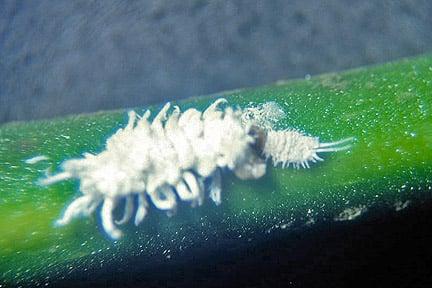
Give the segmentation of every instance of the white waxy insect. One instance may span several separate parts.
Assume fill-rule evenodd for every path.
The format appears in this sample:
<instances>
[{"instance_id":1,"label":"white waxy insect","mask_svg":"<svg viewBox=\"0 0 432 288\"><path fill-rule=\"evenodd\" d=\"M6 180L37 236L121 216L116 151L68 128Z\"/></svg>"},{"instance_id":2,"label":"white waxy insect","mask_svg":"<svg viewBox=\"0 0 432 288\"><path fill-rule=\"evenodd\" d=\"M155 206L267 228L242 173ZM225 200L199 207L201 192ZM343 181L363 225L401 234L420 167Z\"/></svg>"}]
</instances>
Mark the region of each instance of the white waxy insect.
<instances>
[{"instance_id":1,"label":"white waxy insect","mask_svg":"<svg viewBox=\"0 0 432 288\"><path fill-rule=\"evenodd\" d=\"M241 110L228 107L221 109L220 105L228 101L222 98L217 100L203 112L191 108L181 113L177 105L169 115L170 103L166 104L150 123L150 111L145 112L141 118L133 111L129 112L129 120L127 126L120 129L107 140L105 150L96 155L85 153L83 158L66 160L60 165L63 171L41 180L41 184L48 185L68 179L75 178L80 180L80 190L83 195L74 200L66 209L61 218L55 222L59 225L66 225L79 216L89 216L102 204L101 215L103 228L112 239L119 239L122 234L117 225L125 224L134 216L134 225L139 225L147 214L150 202L157 208L171 215L175 212L178 199L190 202L192 206L202 205L205 197L204 179L210 179L209 196L217 204L221 204L221 168L232 170L239 179L258 179L266 173L266 160L271 158L275 166L281 164L284 168L291 164L295 167L309 167L309 162L323 161L316 153L339 151L349 149L352 138L330 143L320 143L317 137L310 137L293 130L273 131L268 124L260 125L262 115L268 115L258 108L258 117L254 117L254 110L250 108ZM114 220L113 211L120 203L124 203L123 217L119 220ZM271 104L263 107L274 107L275 103Z\"/></svg>"}]
</instances>

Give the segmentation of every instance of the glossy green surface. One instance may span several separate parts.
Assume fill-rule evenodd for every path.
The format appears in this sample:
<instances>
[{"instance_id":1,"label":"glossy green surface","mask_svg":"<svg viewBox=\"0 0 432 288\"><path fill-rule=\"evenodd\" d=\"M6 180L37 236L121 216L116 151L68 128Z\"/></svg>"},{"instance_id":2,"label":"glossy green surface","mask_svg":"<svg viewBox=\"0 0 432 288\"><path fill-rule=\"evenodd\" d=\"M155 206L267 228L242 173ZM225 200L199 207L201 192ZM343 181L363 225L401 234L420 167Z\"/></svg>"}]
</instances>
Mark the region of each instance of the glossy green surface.
<instances>
[{"instance_id":1,"label":"glossy green surface","mask_svg":"<svg viewBox=\"0 0 432 288\"><path fill-rule=\"evenodd\" d=\"M53 224L68 203L78 196L77 182L71 181L42 188L35 183L49 169L54 172L64 159L78 157L84 152L97 152L103 149L105 139L126 122L126 111L104 112L47 121L7 124L0 127L0 280L14 284L25 282L44 284L57 279L87 275L102 269L117 272L128 265L131 257L139 256L144 266L193 255L211 249L224 251L228 246L232 249L254 241L270 241L275 230L288 234L290 230L333 221L354 219L371 209L401 209L418 201L431 200L432 191L432 56L426 56L375 67L364 68L337 74L328 74L306 80L281 82L260 88L228 92L206 97L192 99L179 103L182 109L193 107L204 108L217 97L225 96L232 105L244 106L271 101L279 103L288 115L278 124L279 128L297 128L326 142L353 136L357 139L350 151L323 155L324 162L312 165L311 169L294 170L269 167L266 176L256 181L239 181L227 170L223 175L223 202L217 207L209 200L202 206L194 209L182 204L173 218L153 208L143 223L137 228L132 225L123 226L125 235L119 242L111 242L101 230L97 213L90 218L76 220L66 227L56 228ZM49 160L30 165L24 160L39 155L47 155Z\"/></svg>"}]
</instances>

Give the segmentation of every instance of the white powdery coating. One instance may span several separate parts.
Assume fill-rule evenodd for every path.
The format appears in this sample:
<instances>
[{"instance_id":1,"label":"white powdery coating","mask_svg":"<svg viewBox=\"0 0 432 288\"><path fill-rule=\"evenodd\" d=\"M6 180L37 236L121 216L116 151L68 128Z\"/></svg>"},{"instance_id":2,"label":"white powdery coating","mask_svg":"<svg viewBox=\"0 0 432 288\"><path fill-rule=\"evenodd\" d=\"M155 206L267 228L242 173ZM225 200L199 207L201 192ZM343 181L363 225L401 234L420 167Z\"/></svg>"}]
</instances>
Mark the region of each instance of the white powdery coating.
<instances>
[{"instance_id":1,"label":"white powdery coating","mask_svg":"<svg viewBox=\"0 0 432 288\"><path fill-rule=\"evenodd\" d=\"M147 111L141 119L132 110L129 114L129 121L126 127L119 130L107 140L106 149L97 155L86 153L83 158L67 160L61 165L63 172L49 177L40 182L45 185L71 178L80 179L80 190L83 195L72 202L65 211L62 218L57 221L57 225L66 225L74 218L81 215L88 216L102 203L101 217L104 229L114 240L122 236L114 223L124 224L132 217L134 209L134 197L138 197L138 207L134 218L137 226L144 218L147 213L147 198L158 208L172 214L175 210L178 196L182 201L190 201L192 205L202 205L204 197L204 179L209 177L215 180L210 184L210 196L217 205L221 202L220 168L228 168L237 171L246 178L257 178L265 174L265 163L261 161L250 162L251 146L254 140L248 133L248 129L241 124L241 111L236 111L229 107L222 111L217 106L227 101L219 98L203 113L192 108L181 113L178 107L167 117L167 112L171 106L167 103L151 124L147 119L151 114ZM125 202L123 218L118 221L113 221L113 211L124 198Z\"/></svg>"},{"instance_id":2,"label":"white powdery coating","mask_svg":"<svg viewBox=\"0 0 432 288\"><path fill-rule=\"evenodd\" d=\"M282 164L283 168L291 164L295 167L309 167L309 161L323 160L316 153L342 151L350 148L351 138L329 143L320 143L318 138L306 136L299 132L291 130L273 131L273 123L285 114L276 103L270 102L255 108L248 108L244 110L235 110L230 107L220 111L219 104L227 103L225 99L218 99L203 112L191 108L182 113L178 106L169 114L170 104L164 106L152 122L148 121L151 113L147 110L141 118L133 111L129 112L129 121L125 128L121 128L107 140L105 150L98 154L84 153L83 158L66 160L61 166L63 171L39 181L43 186L73 178L80 180L80 191L84 194L71 202L56 225L66 225L79 216L89 216L101 205L101 216L103 228L112 239L119 239L122 234L116 225L126 224L135 214L134 221L135 225L139 225L147 214L150 202L158 209L166 211L168 215L174 215L178 199L190 202L192 206L202 205L205 197L204 179L210 179L209 196L216 204L221 204L221 168L232 170L239 179L256 179L262 177L266 171L265 159L272 158L274 165ZM124 202L123 217L118 220L114 219L113 213L117 206ZM42 159L29 159L29 163ZM265 143L262 148L259 143Z\"/></svg>"},{"instance_id":3,"label":"white powdery coating","mask_svg":"<svg viewBox=\"0 0 432 288\"><path fill-rule=\"evenodd\" d=\"M298 169L300 164L303 168L309 167L309 161L315 162L321 159L317 155L316 151L319 147L320 144L318 138L306 136L300 132L292 130L278 131L273 131L271 130L267 132L267 140L264 147L263 153L266 158L272 158L275 167L280 164L284 167L287 167L291 164Z\"/></svg>"},{"instance_id":4,"label":"white powdery coating","mask_svg":"<svg viewBox=\"0 0 432 288\"><path fill-rule=\"evenodd\" d=\"M241 117L243 125L255 125L261 127L265 129L273 129L276 123L280 120L286 117L286 115L282 108L275 102L271 101L265 103L243 109L242 117Z\"/></svg>"}]
</instances>

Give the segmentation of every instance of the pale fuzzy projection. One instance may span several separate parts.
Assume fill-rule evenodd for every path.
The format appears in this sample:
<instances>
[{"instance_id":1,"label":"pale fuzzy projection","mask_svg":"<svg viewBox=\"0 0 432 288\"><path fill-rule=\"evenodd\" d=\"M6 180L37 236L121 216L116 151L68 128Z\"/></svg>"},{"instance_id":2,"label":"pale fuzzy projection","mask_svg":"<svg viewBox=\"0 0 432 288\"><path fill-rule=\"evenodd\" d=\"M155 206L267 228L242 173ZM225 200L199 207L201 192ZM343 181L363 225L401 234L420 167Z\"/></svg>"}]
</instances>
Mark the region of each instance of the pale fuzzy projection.
<instances>
[{"instance_id":1,"label":"pale fuzzy projection","mask_svg":"<svg viewBox=\"0 0 432 288\"><path fill-rule=\"evenodd\" d=\"M103 228L112 239L119 239L123 233L116 226L127 223L133 217L135 225L140 225L149 210L149 201L158 209L165 210L170 215L174 215L178 200L190 202L192 206L199 206L204 202L206 193L217 204L221 204L221 169L232 170L239 179L258 179L266 173L266 160L271 158L275 166L281 164L284 168L291 164L295 167L309 167L309 162L322 160L316 153L345 150L350 147L351 138L331 143L320 143L317 137L310 137L293 130L274 131L262 116L269 112L262 109L279 109L276 103L272 102L259 108L235 109L231 107L221 108L227 101L221 98L217 100L203 112L191 108L183 112L176 105L170 113L170 103L166 104L153 120L149 122L150 112L146 112L141 117L133 111L129 112L129 123L109 138L104 151L96 155L85 153L83 158L66 160L61 165L62 172L43 179L41 183L46 185L72 178L79 179L82 195L73 201L66 209L62 217L56 223L64 226L79 216L89 216L101 205L101 216ZM113 211L120 203L124 203L123 217L118 220L114 220ZM210 184L204 188L204 182L207 178ZM277 115L282 116L283 110L275 111Z\"/></svg>"}]
</instances>

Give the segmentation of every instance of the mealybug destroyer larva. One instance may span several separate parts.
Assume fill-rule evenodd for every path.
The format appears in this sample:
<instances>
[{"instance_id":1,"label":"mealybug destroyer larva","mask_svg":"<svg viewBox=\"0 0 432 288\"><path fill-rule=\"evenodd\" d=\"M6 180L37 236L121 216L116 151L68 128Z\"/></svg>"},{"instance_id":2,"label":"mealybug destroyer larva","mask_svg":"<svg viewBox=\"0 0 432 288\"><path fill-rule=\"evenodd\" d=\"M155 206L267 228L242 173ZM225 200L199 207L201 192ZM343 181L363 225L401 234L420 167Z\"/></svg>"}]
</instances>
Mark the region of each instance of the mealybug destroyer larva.
<instances>
[{"instance_id":1,"label":"mealybug destroyer larva","mask_svg":"<svg viewBox=\"0 0 432 288\"><path fill-rule=\"evenodd\" d=\"M330 143L320 143L318 138L307 136L295 130L274 131L267 122L262 125L264 120L254 116L266 114L261 110L243 109L234 109L230 107L221 110L219 105L228 102L220 97L203 112L191 108L182 113L177 105L169 115L170 103L166 104L150 123L149 119L151 113L147 110L141 118L133 111L129 112L128 124L119 130L107 140L105 150L96 155L85 153L83 158L66 160L60 165L63 171L41 180L41 184L46 185L72 178L80 179L80 190L83 195L74 200L66 209L61 218L55 222L59 225L66 225L78 216L89 216L101 204L101 213L102 225L107 234L114 239L120 238L122 233L116 226L126 223L134 216L134 225L140 225L147 213L149 200L156 207L171 214L175 212L177 199L190 202L192 206L201 205L205 197L204 179L210 179L209 196L217 204L221 204L221 168L227 168L232 171L241 179L258 179L266 173L266 160L271 158L275 166L279 164L286 167L292 164L296 168L309 166L309 162L323 161L317 153L339 151L349 149L352 138ZM124 200L125 205L122 218L114 221L113 210ZM273 108L278 105L270 101L268 107ZM135 210L135 198L138 204Z\"/></svg>"}]
</instances>

